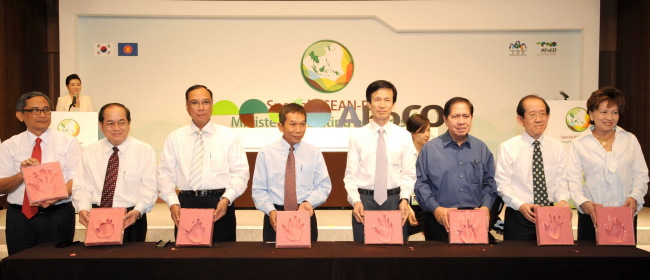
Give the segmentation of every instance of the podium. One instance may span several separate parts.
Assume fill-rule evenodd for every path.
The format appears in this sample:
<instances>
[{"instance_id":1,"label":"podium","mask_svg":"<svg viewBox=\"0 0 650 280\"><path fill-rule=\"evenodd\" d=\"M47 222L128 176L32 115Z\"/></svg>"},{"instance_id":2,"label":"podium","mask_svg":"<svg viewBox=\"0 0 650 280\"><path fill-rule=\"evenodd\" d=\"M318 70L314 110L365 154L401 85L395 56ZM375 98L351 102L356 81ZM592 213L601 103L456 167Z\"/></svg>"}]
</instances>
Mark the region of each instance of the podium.
<instances>
[{"instance_id":1,"label":"podium","mask_svg":"<svg viewBox=\"0 0 650 280\"><path fill-rule=\"evenodd\" d=\"M76 137L83 147L85 147L98 140L98 112L68 112L52 111L50 129L60 131Z\"/></svg>"}]
</instances>

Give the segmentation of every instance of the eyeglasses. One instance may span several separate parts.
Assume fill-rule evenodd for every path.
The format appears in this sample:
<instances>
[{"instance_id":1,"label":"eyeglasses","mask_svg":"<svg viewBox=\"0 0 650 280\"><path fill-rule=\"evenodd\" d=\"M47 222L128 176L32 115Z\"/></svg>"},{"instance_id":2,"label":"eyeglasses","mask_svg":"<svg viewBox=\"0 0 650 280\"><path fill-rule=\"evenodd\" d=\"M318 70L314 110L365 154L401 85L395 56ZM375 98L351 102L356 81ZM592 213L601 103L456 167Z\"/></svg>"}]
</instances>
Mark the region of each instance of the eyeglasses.
<instances>
[{"instance_id":1,"label":"eyeglasses","mask_svg":"<svg viewBox=\"0 0 650 280\"><path fill-rule=\"evenodd\" d=\"M186 103L193 107L198 107L201 105L207 107L212 105L212 101L211 99L207 99L202 101L195 100L189 101Z\"/></svg>"},{"instance_id":2,"label":"eyeglasses","mask_svg":"<svg viewBox=\"0 0 650 280\"><path fill-rule=\"evenodd\" d=\"M538 117L543 120L544 119L546 119L548 115L547 114L546 112L542 112L536 113L535 112L528 114L528 116L529 118L534 120L538 118Z\"/></svg>"},{"instance_id":3,"label":"eyeglasses","mask_svg":"<svg viewBox=\"0 0 650 280\"><path fill-rule=\"evenodd\" d=\"M105 122L107 123L103 124L109 128L117 128L115 127L124 128L128 123L128 122L123 120L119 120L121 121L115 122L109 121L111 122Z\"/></svg>"},{"instance_id":4,"label":"eyeglasses","mask_svg":"<svg viewBox=\"0 0 650 280\"><path fill-rule=\"evenodd\" d=\"M23 109L22 112L29 112L34 115L38 115L41 113L42 113L46 115L50 115L52 111L51 110L50 108L45 108L41 109L37 108L33 108L29 109Z\"/></svg>"}]
</instances>

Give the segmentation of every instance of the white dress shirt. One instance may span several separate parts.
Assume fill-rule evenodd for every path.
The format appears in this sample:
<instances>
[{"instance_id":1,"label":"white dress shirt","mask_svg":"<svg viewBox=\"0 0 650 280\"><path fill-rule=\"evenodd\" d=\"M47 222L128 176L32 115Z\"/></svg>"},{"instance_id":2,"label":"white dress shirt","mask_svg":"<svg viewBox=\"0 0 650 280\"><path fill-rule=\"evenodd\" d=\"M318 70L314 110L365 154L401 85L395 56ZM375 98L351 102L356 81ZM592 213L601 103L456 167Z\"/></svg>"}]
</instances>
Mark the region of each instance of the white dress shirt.
<instances>
[{"instance_id":1,"label":"white dress shirt","mask_svg":"<svg viewBox=\"0 0 650 280\"><path fill-rule=\"evenodd\" d=\"M525 203L534 203L533 190L533 177L532 170L534 147L533 143L535 140L525 132L520 135L514 137L502 143L498 148L495 178L497 185L497 190L507 206L519 211L520 206ZM554 139L542 135L538 140L540 143L540 148L542 153L548 198L550 202L569 201L570 197L566 173L566 155L564 144Z\"/></svg>"},{"instance_id":2,"label":"white dress shirt","mask_svg":"<svg viewBox=\"0 0 650 280\"><path fill-rule=\"evenodd\" d=\"M40 137L42 140L41 144L42 154L41 162L44 163L59 161L63 172L64 180L66 183L75 176L81 157L81 146L76 138L64 133L50 129L47 129ZM28 131L25 131L6 140L0 147L0 178L10 177L20 172L21 162L31 157L37 136ZM22 205L25 191L25 185L23 181L17 189L8 194L7 201L12 204ZM69 202L71 198L67 198L55 203L57 204Z\"/></svg>"},{"instance_id":3,"label":"white dress shirt","mask_svg":"<svg viewBox=\"0 0 650 280\"><path fill-rule=\"evenodd\" d=\"M634 198L638 202L637 212L643 208L644 198L648 191L648 169L639 143L636 137L632 134L617 126L615 130L615 137L611 152L606 152L591 132L595 128L591 126L589 130L584 131L573 141L567 165L569 187L571 196L578 206L587 201L591 201L598 204L618 207L623 205L628 197ZM582 208L577 207L582 214Z\"/></svg>"},{"instance_id":4,"label":"white dress shirt","mask_svg":"<svg viewBox=\"0 0 650 280\"><path fill-rule=\"evenodd\" d=\"M80 107L75 108L75 107L69 108L72 103L72 97L68 94L66 94L60 97L59 96L56 107L56 111L60 111L83 112L94 112L90 97L86 95L79 95L79 103L78 103Z\"/></svg>"},{"instance_id":5,"label":"white dress shirt","mask_svg":"<svg viewBox=\"0 0 650 280\"><path fill-rule=\"evenodd\" d=\"M157 197L156 169L157 164L154 150L150 145L135 138L129 136L123 143L118 146L119 167L112 207L122 207L127 208L132 207L143 215L152 209ZM82 159L82 164L74 181L72 199L77 211L85 210L90 211L92 204L100 205L106 172L109 159L113 152L113 145L105 138L91 144L84 149Z\"/></svg>"},{"instance_id":6,"label":"white dress shirt","mask_svg":"<svg viewBox=\"0 0 650 280\"><path fill-rule=\"evenodd\" d=\"M374 190L377 143L380 126L371 120L370 123L364 126L357 131L350 137L344 181L347 193L348 202L353 206L355 202L360 201L359 188ZM415 165L417 153L413 144L411 134L406 130L390 122L382 128L384 128L384 136L388 161L387 189L391 189L400 187L400 198L404 198L409 199L414 190L414 186L416 178Z\"/></svg>"},{"instance_id":7,"label":"white dress shirt","mask_svg":"<svg viewBox=\"0 0 650 280\"><path fill-rule=\"evenodd\" d=\"M249 168L247 158L238 136L235 131L224 126L210 122L203 127L204 151L202 186L198 190L226 189L222 197L229 198L230 204L246 190L249 177ZM170 207L175 204L180 204L175 189L184 190L193 190L188 186L194 144L198 136L198 127L192 123L172 132L165 142L158 169L158 185L161 197Z\"/></svg>"},{"instance_id":8,"label":"white dress shirt","mask_svg":"<svg viewBox=\"0 0 650 280\"><path fill-rule=\"evenodd\" d=\"M273 210L276 210L273 204L280 205L284 205L284 199L286 164L289 152L290 145L282 138L264 147L262 147L257 156L253 178L252 189L252 195L256 208L267 214ZM294 152L295 164L297 205L299 205L304 201L308 201L314 208L319 206L325 202L331 191L332 185L324 159L323 155L317 147L303 141L294 145Z\"/></svg>"}]
</instances>

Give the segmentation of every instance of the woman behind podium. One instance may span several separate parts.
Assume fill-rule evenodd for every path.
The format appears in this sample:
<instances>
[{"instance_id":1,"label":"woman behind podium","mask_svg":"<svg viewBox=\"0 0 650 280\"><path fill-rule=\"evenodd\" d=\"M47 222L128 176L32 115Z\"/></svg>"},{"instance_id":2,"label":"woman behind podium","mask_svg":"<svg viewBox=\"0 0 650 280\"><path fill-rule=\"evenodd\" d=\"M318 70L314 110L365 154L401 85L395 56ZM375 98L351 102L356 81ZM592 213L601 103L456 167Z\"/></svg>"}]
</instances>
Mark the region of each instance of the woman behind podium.
<instances>
[{"instance_id":1,"label":"woman behind podium","mask_svg":"<svg viewBox=\"0 0 650 280\"><path fill-rule=\"evenodd\" d=\"M77 74L70 74L66 79L66 86L68 90L69 94L59 97L57 102L56 111L62 111L85 112L94 112L90 97L85 95L81 95L82 84L80 78Z\"/></svg>"},{"instance_id":2,"label":"woman behind podium","mask_svg":"<svg viewBox=\"0 0 650 280\"><path fill-rule=\"evenodd\" d=\"M617 89L612 87L604 87L592 93L586 104L588 112L591 118L591 126L574 140L571 147L567 164L568 180L571 196L578 207L578 240L596 240L595 231L596 217L595 210L596 206L630 207L635 214L634 221L634 228L636 233L637 214L644 205L644 197L648 190L648 169L637 138L632 134L617 126L620 114L624 108L625 102L623 94Z\"/></svg>"}]
</instances>

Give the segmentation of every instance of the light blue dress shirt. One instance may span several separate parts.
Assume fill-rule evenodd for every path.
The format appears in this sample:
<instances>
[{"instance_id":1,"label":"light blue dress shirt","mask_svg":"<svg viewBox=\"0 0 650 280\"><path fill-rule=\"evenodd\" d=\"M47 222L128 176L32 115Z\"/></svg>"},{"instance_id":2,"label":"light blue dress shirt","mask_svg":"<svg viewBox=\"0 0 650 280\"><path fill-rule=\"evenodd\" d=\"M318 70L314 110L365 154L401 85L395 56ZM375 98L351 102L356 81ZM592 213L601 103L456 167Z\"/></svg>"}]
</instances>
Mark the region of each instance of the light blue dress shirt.
<instances>
[{"instance_id":1,"label":"light blue dress shirt","mask_svg":"<svg viewBox=\"0 0 650 280\"><path fill-rule=\"evenodd\" d=\"M273 204L280 205L284 205L284 188L286 164L289 153L290 145L282 138L268 145L261 148L257 156L253 178L252 189L252 195L256 208L262 211L268 215L270 211L276 210ZM315 208L324 203L329 195L332 187L331 182L325 162L322 154L318 148L308 143L301 142L294 145L294 152L296 173L296 192L298 206L304 201L307 201Z\"/></svg>"}]
</instances>

